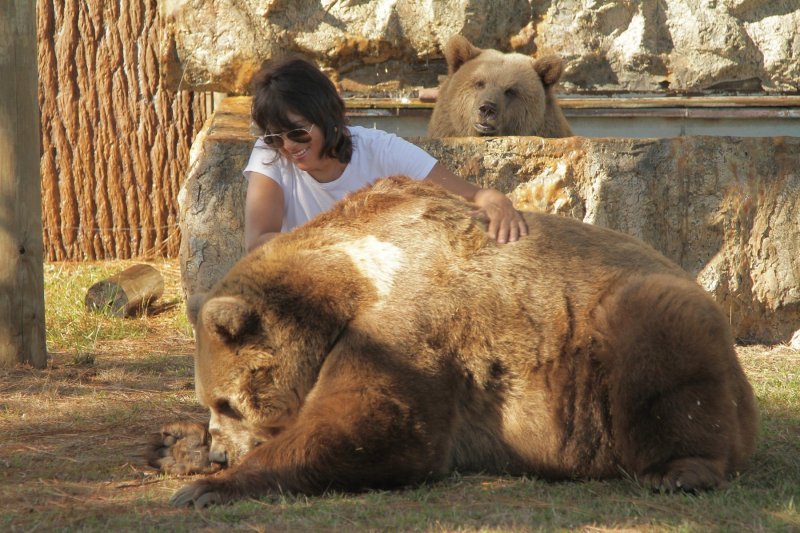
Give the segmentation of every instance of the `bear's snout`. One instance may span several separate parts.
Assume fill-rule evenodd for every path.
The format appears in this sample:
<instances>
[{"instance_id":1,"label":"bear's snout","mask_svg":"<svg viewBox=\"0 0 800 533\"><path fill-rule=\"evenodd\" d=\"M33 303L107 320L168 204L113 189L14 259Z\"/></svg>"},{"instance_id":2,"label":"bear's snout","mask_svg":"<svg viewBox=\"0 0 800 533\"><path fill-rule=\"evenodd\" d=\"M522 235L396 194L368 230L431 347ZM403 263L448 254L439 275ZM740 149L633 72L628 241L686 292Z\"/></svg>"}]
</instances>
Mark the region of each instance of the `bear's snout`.
<instances>
[{"instance_id":1,"label":"bear's snout","mask_svg":"<svg viewBox=\"0 0 800 533\"><path fill-rule=\"evenodd\" d=\"M208 458L211 462L216 463L224 467L228 466L228 462L227 449L223 446L217 444L216 446L212 439L212 444L209 450Z\"/></svg>"},{"instance_id":2,"label":"bear's snout","mask_svg":"<svg viewBox=\"0 0 800 533\"><path fill-rule=\"evenodd\" d=\"M479 106L477 120L474 126L479 135L491 135L496 133L498 128L497 129L498 108L496 102L489 100L484 100Z\"/></svg>"},{"instance_id":3,"label":"bear's snout","mask_svg":"<svg viewBox=\"0 0 800 533\"><path fill-rule=\"evenodd\" d=\"M484 101L479 107L479 114L482 119L494 120L497 115L497 106L494 102L490 101Z\"/></svg>"}]
</instances>

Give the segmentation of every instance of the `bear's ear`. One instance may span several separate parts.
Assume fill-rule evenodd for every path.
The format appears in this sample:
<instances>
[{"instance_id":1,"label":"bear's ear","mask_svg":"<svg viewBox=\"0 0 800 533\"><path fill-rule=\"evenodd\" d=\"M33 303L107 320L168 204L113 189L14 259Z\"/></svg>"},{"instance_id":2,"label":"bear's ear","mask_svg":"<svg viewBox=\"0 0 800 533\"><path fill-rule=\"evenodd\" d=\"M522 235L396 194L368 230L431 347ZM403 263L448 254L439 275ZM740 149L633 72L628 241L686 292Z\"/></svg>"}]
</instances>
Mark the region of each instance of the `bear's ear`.
<instances>
[{"instance_id":1,"label":"bear's ear","mask_svg":"<svg viewBox=\"0 0 800 533\"><path fill-rule=\"evenodd\" d=\"M233 344L239 342L246 335L256 333L260 326L260 319L256 310L241 298L228 296L210 298L202 307L203 326L211 335L215 336L227 344Z\"/></svg>"},{"instance_id":2,"label":"bear's ear","mask_svg":"<svg viewBox=\"0 0 800 533\"><path fill-rule=\"evenodd\" d=\"M457 71L463 64L479 55L483 50L474 46L464 37L459 35L452 36L445 46L444 53L448 67L448 74L451 75Z\"/></svg>"},{"instance_id":3,"label":"bear's ear","mask_svg":"<svg viewBox=\"0 0 800 533\"><path fill-rule=\"evenodd\" d=\"M189 297L187 304L187 315L190 322L193 326L196 325L200 310L206 298L206 293L196 293Z\"/></svg>"},{"instance_id":4,"label":"bear's ear","mask_svg":"<svg viewBox=\"0 0 800 533\"><path fill-rule=\"evenodd\" d=\"M556 84L562 76L564 70L562 61L560 57L555 55L547 55L535 60L533 66L542 81L543 85L548 88Z\"/></svg>"}]
</instances>

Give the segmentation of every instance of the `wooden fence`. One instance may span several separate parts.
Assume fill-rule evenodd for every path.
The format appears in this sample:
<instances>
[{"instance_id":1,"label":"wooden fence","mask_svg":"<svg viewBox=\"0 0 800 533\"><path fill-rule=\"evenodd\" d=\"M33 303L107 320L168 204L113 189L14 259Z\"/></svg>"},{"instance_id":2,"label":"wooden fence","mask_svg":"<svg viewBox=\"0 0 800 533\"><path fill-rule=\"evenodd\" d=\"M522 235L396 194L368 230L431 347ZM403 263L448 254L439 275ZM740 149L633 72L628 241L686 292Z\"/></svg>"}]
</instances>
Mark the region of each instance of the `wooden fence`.
<instances>
[{"instance_id":1,"label":"wooden fence","mask_svg":"<svg viewBox=\"0 0 800 533\"><path fill-rule=\"evenodd\" d=\"M44 258L49 261L167 256L177 256L179 244L177 193L186 173L190 144L207 116L207 95L183 91L169 91L159 86L160 40L163 23L155 0L41 0L37 2L38 61L42 151L41 158Z\"/></svg>"}]
</instances>

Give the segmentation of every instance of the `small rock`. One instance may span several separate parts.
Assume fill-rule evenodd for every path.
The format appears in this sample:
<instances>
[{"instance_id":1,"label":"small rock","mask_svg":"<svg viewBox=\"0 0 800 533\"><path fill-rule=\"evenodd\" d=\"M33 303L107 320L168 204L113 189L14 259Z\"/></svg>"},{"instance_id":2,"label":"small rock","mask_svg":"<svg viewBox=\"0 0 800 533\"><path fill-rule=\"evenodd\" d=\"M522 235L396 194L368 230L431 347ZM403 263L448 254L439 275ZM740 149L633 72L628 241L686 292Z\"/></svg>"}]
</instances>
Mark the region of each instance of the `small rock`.
<instances>
[{"instance_id":1,"label":"small rock","mask_svg":"<svg viewBox=\"0 0 800 533\"><path fill-rule=\"evenodd\" d=\"M798 329L793 335L790 341L790 345L792 349L800 351L800 329Z\"/></svg>"}]
</instances>

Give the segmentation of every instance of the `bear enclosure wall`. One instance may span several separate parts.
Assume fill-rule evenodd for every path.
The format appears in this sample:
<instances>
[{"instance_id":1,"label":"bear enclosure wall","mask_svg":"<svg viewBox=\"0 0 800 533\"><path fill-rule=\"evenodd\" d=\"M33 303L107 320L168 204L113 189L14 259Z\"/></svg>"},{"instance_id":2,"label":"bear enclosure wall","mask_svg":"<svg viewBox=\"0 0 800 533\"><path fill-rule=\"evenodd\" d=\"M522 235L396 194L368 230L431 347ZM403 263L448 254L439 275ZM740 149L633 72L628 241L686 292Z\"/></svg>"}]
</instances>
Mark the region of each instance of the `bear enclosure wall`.
<instances>
[{"instance_id":1,"label":"bear enclosure wall","mask_svg":"<svg viewBox=\"0 0 800 533\"><path fill-rule=\"evenodd\" d=\"M190 145L206 119L207 94L162 88L160 84L160 60L159 39L163 26L156 0L43 0L37 2L37 29L42 153L41 160L44 252L46 260L86 260L178 255L179 241L177 194L187 170Z\"/></svg>"}]
</instances>

